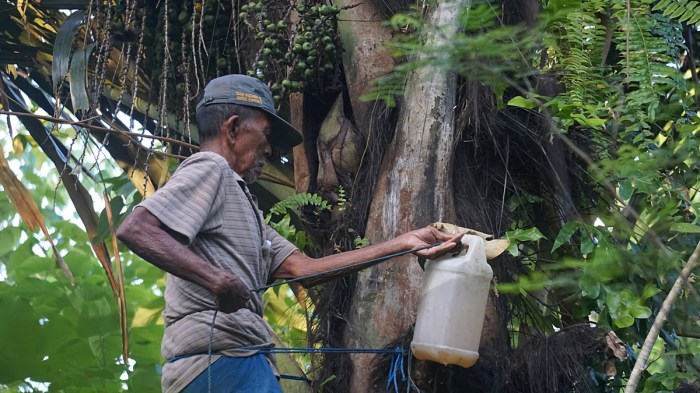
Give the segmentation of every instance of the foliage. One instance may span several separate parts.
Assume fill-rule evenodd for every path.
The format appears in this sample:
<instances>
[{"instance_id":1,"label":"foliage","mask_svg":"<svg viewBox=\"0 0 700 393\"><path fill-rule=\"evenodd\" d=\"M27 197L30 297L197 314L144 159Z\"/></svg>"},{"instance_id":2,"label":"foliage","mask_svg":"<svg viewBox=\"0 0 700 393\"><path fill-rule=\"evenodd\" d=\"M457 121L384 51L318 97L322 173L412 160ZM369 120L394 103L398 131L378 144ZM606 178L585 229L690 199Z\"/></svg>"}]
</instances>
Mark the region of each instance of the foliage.
<instances>
[{"instance_id":1,"label":"foliage","mask_svg":"<svg viewBox=\"0 0 700 393\"><path fill-rule=\"evenodd\" d=\"M298 209L306 207L310 208L314 214L318 214L324 211L328 211L332 208L329 203L319 195L307 193L301 193L292 195L278 202L272 206L265 218L265 222L279 233L297 246L301 250L306 250L312 243L307 234L303 231L299 231L293 223L289 211L289 209L298 213ZM276 216L283 216L278 220L271 220Z\"/></svg>"},{"instance_id":2,"label":"foliage","mask_svg":"<svg viewBox=\"0 0 700 393\"><path fill-rule=\"evenodd\" d=\"M396 55L406 59L390 76L379 80L373 96L383 98L391 105L402 92L406 72L418 67L435 67L455 72L465 80L489 84L497 102L538 118L551 140L558 138L567 148L568 173L576 179L579 190L573 189L570 198L577 206L566 206L534 185L515 179L514 191L503 201L512 217L512 228L505 236L514 241L509 252L518 257L522 271L516 283L499 283L498 289L522 297L513 301L514 307L524 307L511 322L512 326L531 325L545 332L576 321L592 321L612 329L627 343L640 346L683 264L700 240L698 223L700 150L698 144L697 86L689 77L681 23L697 21L697 2L636 0L592 1L546 0L535 24L503 22L507 10L494 1L474 1L462 9L459 17L465 33L453 42L436 47L426 47L421 39L429 29L416 13L396 14L391 25L404 27L404 33L390 45ZM676 334L697 335L698 323L681 324L682 315L698 315L700 307L696 283L686 288L685 296L677 302L663 331L664 343L657 352L666 366L648 370L646 391L675 388L688 377L669 370L674 362L679 370L697 368L698 360L691 351L699 345L695 339L681 338ZM548 98L533 82L553 75L562 92ZM537 212L545 209L559 210L558 219L546 226L537 222ZM538 307L531 307L538 293L545 294ZM629 365L619 368L618 379L625 376Z\"/></svg>"},{"instance_id":3,"label":"foliage","mask_svg":"<svg viewBox=\"0 0 700 393\"><path fill-rule=\"evenodd\" d=\"M700 2L689 0L662 0L655 3L653 10L656 11L661 11L664 15L674 19L681 23L685 23L689 25L697 24L700 20Z\"/></svg>"},{"instance_id":4,"label":"foliage","mask_svg":"<svg viewBox=\"0 0 700 393\"><path fill-rule=\"evenodd\" d=\"M163 329L160 313L163 307L162 293L164 282L162 272L125 251L122 255L129 325L130 355L128 366L122 363L118 306L101 266L96 260L84 230L76 225L75 212L71 210L65 190L57 188L58 176L50 167L32 139L21 134L15 137L15 148L9 160L41 209L49 229L64 259L75 274L75 285L71 285L60 270L56 269L48 243L19 221L4 192L0 192L0 299L0 312L7 316L0 327L0 338L5 344L0 352L0 385L12 391L45 391L47 387L54 391L121 391L127 388L131 391L157 391L160 385L160 341ZM122 190L111 190L112 199L125 198L127 207L136 202L133 186ZM123 208L114 209L115 214L122 213ZM120 181L130 184L122 174Z\"/></svg>"}]
</instances>

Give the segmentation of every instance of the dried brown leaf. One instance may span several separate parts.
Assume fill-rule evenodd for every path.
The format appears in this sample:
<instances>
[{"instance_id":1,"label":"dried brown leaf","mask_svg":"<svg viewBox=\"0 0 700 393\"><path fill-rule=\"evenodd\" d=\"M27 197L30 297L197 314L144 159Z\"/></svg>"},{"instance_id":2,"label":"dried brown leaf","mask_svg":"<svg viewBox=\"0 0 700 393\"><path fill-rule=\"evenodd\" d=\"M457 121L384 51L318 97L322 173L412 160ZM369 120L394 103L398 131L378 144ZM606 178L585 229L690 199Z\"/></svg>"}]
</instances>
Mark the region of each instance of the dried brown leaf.
<instances>
[{"instance_id":1,"label":"dried brown leaf","mask_svg":"<svg viewBox=\"0 0 700 393\"><path fill-rule=\"evenodd\" d=\"M107 276L108 281L117 298L118 296L118 285L112 269L109 253L104 242L98 242L94 240L98 233L98 218L93 206L92 199L89 193L80 182L70 166L58 167L61 179L78 214L85 227L91 245Z\"/></svg>"},{"instance_id":2,"label":"dried brown leaf","mask_svg":"<svg viewBox=\"0 0 700 393\"><path fill-rule=\"evenodd\" d=\"M508 247L510 243L508 239L494 239L494 235L485 233L468 228L460 227L456 225L448 223L436 222L430 225L441 231L450 234L456 234L458 233L474 235L481 237L485 240L485 250L487 259L492 259L502 254Z\"/></svg>"},{"instance_id":3,"label":"dried brown leaf","mask_svg":"<svg viewBox=\"0 0 700 393\"><path fill-rule=\"evenodd\" d=\"M23 221L31 231L35 231L39 227L52 247L56 260L56 264L64 273L67 277L70 283L74 285L74 278L70 269L62 258L54 243L46 227L44 219L40 211L28 191L11 170L1 146L0 149L0 182L13 205Z\"/></svg>"},{"instance_id":4,"label":"dried brown leaf","mask_svg":"<svg viewBox=\"0 0 700 393\"><path fill-rule=\"evenodd\" d=\"M627 359L628 355L626 347L624 343L618 337L612 330L605 337L605 342L607 347L613 352L614 356L621 360Z\"/></svg>"},{"instance_id":5,"label":"dried brown leaf","mask_svg":"<svg viewBox=\"0 0 700 393\"><path fill-rule=\"evenodd\" d=\"M119 315L122 339L122 353L124 364L128 364L128 356L129 352L128 343L128 336L127 313L125 292L123 271L118 248L118 245L110 203L107 193L105 191L104 195L106 215L109 226L113 247L115 263L118 275L117 288L116 295L119 306Z\"/></svg>"}]
</instances>

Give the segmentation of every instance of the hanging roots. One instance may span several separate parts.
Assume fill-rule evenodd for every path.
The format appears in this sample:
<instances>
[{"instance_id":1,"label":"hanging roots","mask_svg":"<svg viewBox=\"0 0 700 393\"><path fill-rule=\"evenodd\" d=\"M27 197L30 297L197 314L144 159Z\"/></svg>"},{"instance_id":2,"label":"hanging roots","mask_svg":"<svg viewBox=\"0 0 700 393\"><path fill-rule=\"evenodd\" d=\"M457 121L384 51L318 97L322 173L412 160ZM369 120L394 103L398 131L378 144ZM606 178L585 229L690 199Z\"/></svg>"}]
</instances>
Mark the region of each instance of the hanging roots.
<instances>
[{"instance_id":1,"label":"hanging roots","mask_svg":"<svg viewBox=\"0 0 700 393\"><path fill-rule=\"evenodd\" d=\"M589 378L586 372L598 357L601 362L606 348L605 337L608 332L600 328L587 325L576 325L562 329L548 336L532 336L511 355L511 361L507 384L509 392L536 393L542 392L557 393L561 392L590 391L593 380Z\"/></svg>"}]
</instances>

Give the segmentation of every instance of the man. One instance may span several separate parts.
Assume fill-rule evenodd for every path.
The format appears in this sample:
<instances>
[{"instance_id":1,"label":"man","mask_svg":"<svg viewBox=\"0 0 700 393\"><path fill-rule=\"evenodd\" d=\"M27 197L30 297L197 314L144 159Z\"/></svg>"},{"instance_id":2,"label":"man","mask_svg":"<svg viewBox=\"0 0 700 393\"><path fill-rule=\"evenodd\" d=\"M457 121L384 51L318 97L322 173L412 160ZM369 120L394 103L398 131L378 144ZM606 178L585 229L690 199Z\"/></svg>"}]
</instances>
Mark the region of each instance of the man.
<instances>
[{"instance_id":1,"label":"man","mask_svg":"<svg viewBox=\"0 0 700 393\"><path fill-rule=\"evenodd\" d=\"M120 227L117 235L131 250L168 273L165 294L166 307L164 312L165 330L162 346L163 356L170 361L163 368L162 386L164 392L206 392L211 374L211 392L282 392L272 367L265 356L249 348L271 345L268 327L264 320L261 293L250 291L278 279L291 279L329 270L442 241L441 245L417 253L428 258L438 256L456 246L461 236L449 236L431 228L418 229L383 243L352 251L317 259L309 258L264 223L262 215L246 185L255 181L271 152L271 145L288 148L302 142L300 134L276 114L269 89L257 79L241 75L230 75L214 79L206 86L196 112L201 150L184 161L167 184L139 205ZM211 369L207 373L209 341L213 352ZM213 338L209 334L217 308ZM316 280L303 285L320 283ZM338 274L323 279L335 278Z\"/></svg>"}]
</instances>

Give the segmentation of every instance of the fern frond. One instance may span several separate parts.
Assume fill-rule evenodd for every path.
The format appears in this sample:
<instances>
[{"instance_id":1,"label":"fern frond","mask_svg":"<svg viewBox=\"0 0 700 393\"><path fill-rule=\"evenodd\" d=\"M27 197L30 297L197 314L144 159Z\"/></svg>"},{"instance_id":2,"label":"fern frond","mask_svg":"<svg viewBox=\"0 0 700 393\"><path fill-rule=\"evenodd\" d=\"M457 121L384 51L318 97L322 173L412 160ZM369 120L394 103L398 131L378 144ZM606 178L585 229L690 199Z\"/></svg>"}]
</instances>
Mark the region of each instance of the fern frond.
<instances>
[{"instance_id":1,"label":"fern frond","mask_svg":"<svg viewBox=\"0 0 700 393\"><path fill-rule=\"evenodd\" d=\"M269 223L270 217L274 215L286 215L288 210L296 211L298 209L305 206L311 206L316 207L317 211L330 210L332 206L318 194L304 193L292 195L280 201L271 207L268 215L265 220Z\"/></svg>"},{"instance_id":2,"label":"fern frond","mask_svg":"<svg viewBox=\"0 0 700 393\"><path fill-rule=\"evenodd\" d=\"M600 20L600 15L604 13L607 6L604 0L592 0L581 4L576 8L565 13L550 25L550 31L557 33L552 35L560 37L551 48L558 61L553 67L562 77L562 82L566 87L567 91L564 95L569 97L572 104L582 107L587 104L593 105L604 100L603 89L608 83L600 66L606 32L605 26Z\"/></svg>"},{"instance_id":3,"label":"fern frond","mask_svg":"<svg viewBox=\"0 0 700 393\"><path fill-rule=\"evenodd\" d=\"M670 36L680 36L680 24L652 11L649 0L633 1L629 14L624 2L618 2L614 9L613 18L621 21L621 28L616 30L613 39L621 55L619 63L621 76L624 76L626 84L624 102L624 114L637 125L626 130L635 134L648 128L656 120L656 110L666 93L683 85L682 78L674 64L681 51L682 43L671 41Z\"/></svg>"},{"instance_id":4,"label":"fern frond","mask_svg":"<svg viewBox=\"0 0 700 393\"><path fill-rule=\"evenodd\" d=\"M683 23L690 24L697 24L700 20L700 4L698 1L690 0L661 0L651 9L654 11L660 11L663 15Z\"/></svg>"}]
</instances>

